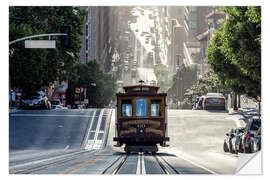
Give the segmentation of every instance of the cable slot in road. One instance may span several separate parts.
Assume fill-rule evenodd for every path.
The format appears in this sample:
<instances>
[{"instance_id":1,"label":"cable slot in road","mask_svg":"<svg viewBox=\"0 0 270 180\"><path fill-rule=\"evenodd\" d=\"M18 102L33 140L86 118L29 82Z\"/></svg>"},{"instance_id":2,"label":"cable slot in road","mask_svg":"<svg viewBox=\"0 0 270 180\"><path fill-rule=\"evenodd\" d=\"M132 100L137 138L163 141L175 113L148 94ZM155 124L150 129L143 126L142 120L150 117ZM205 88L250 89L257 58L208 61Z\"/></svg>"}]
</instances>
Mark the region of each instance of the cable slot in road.
<instances>
[{"instance_id":1,"label":"cable slot in road","mask_svg":"<svg viewBox=\"0 0 270 180\"><path fill-rule=\"evenodd\" d=\"M180 174L180 172L179 172L171 165L162 157L157 155L153 155L153 156L157 162L164 173L165 174Z\"/></svg>"},{"instance_id":2,"label":"cable slot in road","mask_svg":"<svg viewBox=\"0 0 270 180\"><path fill-rule=\"evenodd\" d=\"M126 161L129 155L122 156L122 155L120 156L109 165L102 173L103 174L117 174L123 165Z\"/></svg>"},{"instance_id":3,"label":"cable slot in road","mask_svg":"<svg viewBox=\"0 0 270 180\"><path fill-rule=\"evenodd\" d=\"M137 169L136 174L146 174L145 166L144 157L142 152L139 152L138 155L139 155L137 165Z\"/></svg>"}]
</instances>

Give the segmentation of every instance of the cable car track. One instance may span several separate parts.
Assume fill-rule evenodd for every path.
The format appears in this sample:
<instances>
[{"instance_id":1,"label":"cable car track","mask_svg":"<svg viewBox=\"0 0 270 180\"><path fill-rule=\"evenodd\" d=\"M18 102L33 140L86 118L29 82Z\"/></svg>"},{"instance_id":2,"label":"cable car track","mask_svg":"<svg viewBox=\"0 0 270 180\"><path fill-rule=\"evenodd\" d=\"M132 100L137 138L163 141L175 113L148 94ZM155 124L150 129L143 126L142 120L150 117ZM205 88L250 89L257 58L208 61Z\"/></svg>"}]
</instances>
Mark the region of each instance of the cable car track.
<instances>
[{"instance_id":1,"label":"cable car track","mask_svg":"<svg viewBox=\"0 0 270 180\"><path fill-rule=\"evenodd\" d=\"M110 174L110 171L112 175L113 174L117 174L123 165L126 161L129 155L127 153L124 157L122 156L121 156L111 163L102 173L103 174ZM114 164L115 166L120 160L121 162L114 168ZM113 167L113 169L112 173L111 171L108 170L112 169Z\"/></svg>"},{"instance_id":2,"label":"cable car track","mask_svg":"<svg viewBox=\"0 0 270 180\"><path fill-rule=\"evenodd\" d=\"M15 169L9 170L10 175L11 174L28 174L33 172L38 171L49 168L54 167L62 166L64 163L64 165L70 161L72 162L69 163L75 163L73 162L72 161L73 159L85 155L90 155L95 153L96 151L91 150L89 151L81 151L74 153L69 153L65 154L68 156L64 157L60 157L60 159L58 160L56 160L50 163L47 163L43 165L38 165L34 167L18 169ZM57 158L57 157L58 156L54 157ZM46 161L46 159L43 160Z\"/></svg>"},{"instance_id":3,"label":"cable car track","mask_svg":"<svg viewBox=\"0 0 270 180\"><path fill-rule=\"evenodd\" d=\"M169 162L165 160L162 156L154 154L153 156L155 159L157 163L158 163L164 174L180 174L180 172L175 169Z\"/></svg>"}]
</instances>

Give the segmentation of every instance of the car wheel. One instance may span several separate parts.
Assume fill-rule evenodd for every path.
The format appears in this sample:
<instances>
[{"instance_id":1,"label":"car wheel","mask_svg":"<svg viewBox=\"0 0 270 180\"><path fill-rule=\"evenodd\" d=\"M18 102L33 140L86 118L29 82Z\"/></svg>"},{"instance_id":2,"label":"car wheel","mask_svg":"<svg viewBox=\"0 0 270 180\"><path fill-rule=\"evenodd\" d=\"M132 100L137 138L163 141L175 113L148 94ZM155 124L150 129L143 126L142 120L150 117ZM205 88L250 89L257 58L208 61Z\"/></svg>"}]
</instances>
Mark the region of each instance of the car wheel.
<instances>
[{"instance_id":1,"label":"car wheel","mask_svg":"<svg viewBox=\"0 0 270 180\"><path fill-rule=\"evenodd\" d=\"M48 100L47 105L47 109L50 110L51 108L51 104Z\"/></svg>"},{"instance_id":2,"label":"car wheel","mask_svg":"<svg viewBox=\"0 0 270 180\"><path fill-rule=\"evenodd\" d=\"M230 153L234 153L233 145L231 143L229 149Z\"/></svg>"},{"instance_id":3,"label":"car wheel","mask_svg":"<svg viewBox=\"0 0 270 180\"><path fill-rule=\"evenodd\" d=\"M237 144L235 142L235 154L238 154L239 149L237 148Z\"/></svg>"},{"instance_id":4,"label":"car wheel","mask_svg":"<svg viewBox=\"0 0 270 180\"><path fill-rule=\"evenodd\" d=\"M251 153L251 148L249 147L245 147L244 149L244 153Z\"/></svg>"},{"instance_id":5,"label":"car wheel","mask_svg":"<svg viewBox=\"0 0 270 180\"><path fill-rule=\"evenodd\" d=\"M261 144L259 143L257 144L258 150L259 152L261 149Z\"/></svg>"},{"instance_id":6,"label":"car wheel","mask_svg":"<svg viewBox=\"0 0 270 180\"><path fill-rule=\"evenodd\" d=\"M224 152L229 152L229 150L228 146L226 142L224 142L223 147Z\"/></svg>"}]
</instances>

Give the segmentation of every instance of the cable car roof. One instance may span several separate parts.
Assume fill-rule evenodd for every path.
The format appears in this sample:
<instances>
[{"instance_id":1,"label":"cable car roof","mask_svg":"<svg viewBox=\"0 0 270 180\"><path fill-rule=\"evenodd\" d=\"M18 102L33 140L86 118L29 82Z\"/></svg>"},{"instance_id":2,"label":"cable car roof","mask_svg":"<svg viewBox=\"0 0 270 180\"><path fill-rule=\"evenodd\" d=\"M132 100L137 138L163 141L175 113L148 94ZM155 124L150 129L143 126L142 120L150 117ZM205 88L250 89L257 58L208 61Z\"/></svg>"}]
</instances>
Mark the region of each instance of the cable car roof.
<instances>
[{"instance_id":1,"label":"cable car roof","mask_svg":"<svg viewBox=\"0 0 270 180\"><path fill-rule=\"evenodd\" d=\"M159 87L158 86L144 85L135 85L131 86L127 86L123 87L125 91L125 93L140 92L144 93L143 92L157 93L159 89Z\"/></svg>"}]
</instances>

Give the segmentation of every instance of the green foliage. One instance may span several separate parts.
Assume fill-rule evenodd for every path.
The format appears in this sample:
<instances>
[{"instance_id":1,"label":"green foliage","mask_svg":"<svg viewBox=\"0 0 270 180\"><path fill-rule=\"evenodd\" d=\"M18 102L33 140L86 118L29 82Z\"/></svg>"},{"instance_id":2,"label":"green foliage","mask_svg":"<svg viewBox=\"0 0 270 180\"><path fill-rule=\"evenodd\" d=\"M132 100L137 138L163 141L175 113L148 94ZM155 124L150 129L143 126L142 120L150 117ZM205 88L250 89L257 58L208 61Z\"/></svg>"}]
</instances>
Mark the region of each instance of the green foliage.
<instances>
[{"instance_id":1,"label":"green foliage","mask_svg":"<svg viewBox=\"0 0 270 180\"><path fill-rule=\"evenodd\" d=\"M195 98L199 96L205 95L210 92L219 92L224 94L228 91L228 87L225 86L219 79L216 73L211 70L205 74L204 75L201 79L198 79L196 83L187 90L185 94L184 103L191 105L193 103L194 103Z\"/></svg>"},{"instance_id":2,"label":"green foliage","mask_svg":"<svg viewBox=\"0 0 270 180\"><path fill-rule=\"evenodd\" d=\"M207 51L207 55L208 63L215 72L220 80L224 82L225 85L229 87L235 92L239 94L245 94L251 97L256 97L261 96L261 7L224 7L223 10L229 17L224 22L220 29L217 30L212 38Z\"/></svg>"},{"instance_id":3,"label":"green foliage","mask_svg":"<svg viewBox=\"0 0 270 180\"><path fill-rule=\"evenodd\" d=\"M157 64L159 65L155 65L154 70L155 76L156 74L157 81L157 85L160 86L160 91L166 91L171 87L172 83L172 74L165 65L161 64Z\"/></svg>"},{"instance_id":4,"label":"green foliage","mask_svg":"<svg viewBox=\"0 0 270 180\"><path fill-rule=\"evenodd\" d=\"M10 41L27 36L48 33L60 33L60 26L65 26L63 25L71 26L71 40L72 42L71 47L66 49L60 48L60 37L51 37L51 40L56 40L56 49L24 49L24 41L18 42L9 46L14 50L14 55L10 57L10 63L9 61L11 88L16 87L25 90L39 89L43 86L48 86L49 83L58 80L69 80L73 75L71 69L75 63L80 61L80 52L81 46L80 35L82 35L82 29L84 22L85 12L76 7L53 7L45 6L39 7L34 6L24 7L9 7L9 37ZM38 40L43 38L34 38ZM44 38L48 40L48 37Z\"/></svg>"},{"instance_id":5,"label":"green foliage","mask_svg":"<svg viewBox=\"0 0 270 180\"><path fill-rule=\"evenodd\" d=\"M73 70L75 75L73 79L69 81L69 87L67 93L67 98L68 104L72 104L75 100L74 96L75 90L75 88L87 88L86 98L89 100L89 105L96 107L103 107L110 104L110 102L114 100L115 94L117 88L111 76L112 75L106 74L101 71L100 64L96 63L98 62L94 60L90 61L85 64L81 64L81 63L76 65ZM97 85L95 86L91 85L91 83L95 83ZM83 100L83 98L80 99Z\"/></svg>"}]
</instances>

